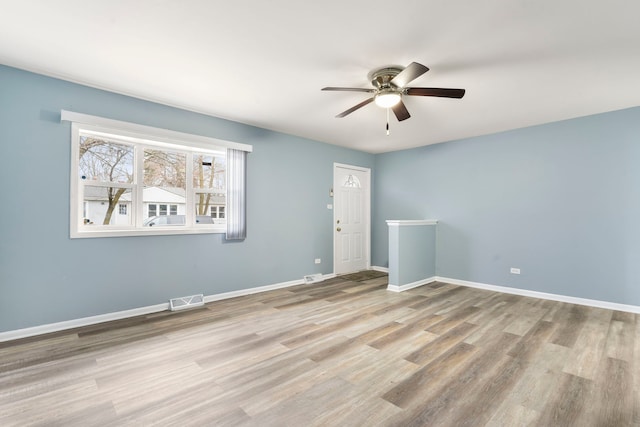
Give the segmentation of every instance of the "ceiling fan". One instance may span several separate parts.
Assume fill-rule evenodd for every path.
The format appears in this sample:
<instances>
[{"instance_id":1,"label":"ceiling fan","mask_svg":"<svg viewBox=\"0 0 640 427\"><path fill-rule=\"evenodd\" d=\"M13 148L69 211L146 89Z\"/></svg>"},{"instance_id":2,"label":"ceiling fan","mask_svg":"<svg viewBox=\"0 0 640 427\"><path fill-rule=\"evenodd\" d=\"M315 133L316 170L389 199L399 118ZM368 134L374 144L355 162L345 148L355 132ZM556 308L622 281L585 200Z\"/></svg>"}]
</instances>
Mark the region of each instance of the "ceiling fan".
<instances>
[{"instance_id":1,"label":"ceiling fan","mask_svg":"<svg viewBox=\"0 0 640 427\"><path fill-rule=\"evenodd\" d=\"M427 96L453 98L463 98L466 89L406 87L407 84L427 72L429 68L417 62L413 62L406 67L390 66L373 70L368 76L374 88L324 87L322 91L344 91L373 93L373 96L337 115L336 118L342 118L372 102L381 107L393 110L398 121L402 121L411 117L402 100L402 96Z\"/></svg>"}]
</instances>

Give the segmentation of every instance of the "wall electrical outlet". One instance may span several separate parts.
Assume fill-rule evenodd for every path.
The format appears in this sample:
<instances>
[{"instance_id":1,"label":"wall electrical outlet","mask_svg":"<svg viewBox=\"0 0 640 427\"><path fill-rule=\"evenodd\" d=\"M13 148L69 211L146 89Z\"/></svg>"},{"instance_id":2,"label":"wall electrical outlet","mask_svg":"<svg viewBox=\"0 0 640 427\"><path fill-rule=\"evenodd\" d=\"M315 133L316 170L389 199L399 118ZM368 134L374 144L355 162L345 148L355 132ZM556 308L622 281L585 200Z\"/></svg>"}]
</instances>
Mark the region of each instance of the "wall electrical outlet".
<instances>
[{"instance_id":1,"label":"wall electrical outlet","mask_svg":"<svg viewBox=\"0 0 640 427\"><path fill-rule=\"evenodd\" d=\"M315 264L319 264L321 263L321 259L320 258L316 258L315 260Z\"/></svg>"},{"instance_id":2,"label":"wall electrical outlet","mask_svg":"<svg viewBox=\"0 0 640 427\"><path fill-rule=\"evenodd\" d=\"M517 275L521 274L521 272L519 268L511 268L510 271L511 274L519 274Z\"/></svg>"}]
</instances>

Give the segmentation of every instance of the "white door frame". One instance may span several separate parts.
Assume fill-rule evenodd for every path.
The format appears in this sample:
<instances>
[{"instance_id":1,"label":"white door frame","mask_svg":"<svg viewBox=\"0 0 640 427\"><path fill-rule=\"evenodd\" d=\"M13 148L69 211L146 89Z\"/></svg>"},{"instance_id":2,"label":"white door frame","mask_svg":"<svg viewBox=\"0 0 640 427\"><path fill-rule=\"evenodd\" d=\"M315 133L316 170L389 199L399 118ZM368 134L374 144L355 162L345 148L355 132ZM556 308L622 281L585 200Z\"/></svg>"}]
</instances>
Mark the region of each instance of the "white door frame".
<instances>
[{"instance_id":1,"label":"white door frame","mask_svg":"<svg viewBox=\"0 0 640 427\"><path fill-rule=\"evenodd\" d=\"M337 189L340 183L335 181L336 171L337 168L350 169L365 173L366 177L366 190L364 195L365 228L365 245L366 269L371 269L371 169L363 167L338 163L334 162L333 171L333 189L334 195L337 194ZM336 247L337 243L335 230L337 221L335 204L337 199L334 197L332 229L333 243L333 273L336 274L336 266L338 262L337 257L337 252Z\"/></svg>"}]
</instances>

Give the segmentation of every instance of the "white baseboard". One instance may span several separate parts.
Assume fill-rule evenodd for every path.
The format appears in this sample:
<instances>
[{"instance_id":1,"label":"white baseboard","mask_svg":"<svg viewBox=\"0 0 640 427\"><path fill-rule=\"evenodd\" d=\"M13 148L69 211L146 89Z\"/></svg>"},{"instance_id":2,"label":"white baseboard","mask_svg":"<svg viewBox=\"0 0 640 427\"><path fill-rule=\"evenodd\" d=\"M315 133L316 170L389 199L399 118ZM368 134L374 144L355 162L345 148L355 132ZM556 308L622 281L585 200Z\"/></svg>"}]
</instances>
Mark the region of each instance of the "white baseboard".
<instances>
[{"instance_id":1,"label":"white baseboard","mask_svg":"<svg viewBox=\"0 0 640 427\"><path fill-rule=\"evenodd\" d=\"M154 305L127 310L87 317L54 323L25 328L11 331L0 332L0 342L8 341L76 328L86 326L148 314L164 311L169 309L169 303L163 303ZM305 284L304 280L300 279L276 284L223 293L206 296L203 298L205 303L221 300L273 290ZM325 280L336 277L335 274L324 274L322 280Z\"/></svg>"},{"instance_id":2,"label":"white baseboard","mask_svg":"<svg viewBox=\"0 0 640 427\"><path fill-rule=\"evenodd\" d=\"M223 293L206 296L204 298L205 303L243 296L263 292L306 284L303 279L291 281L270 285ZM334 273L322 275L322 281L336 277Z\"/></svg>"},{"instance_id":3,"label":"white baseboard","mask_svg":"<svg viewBox=\"0 0 640 427\"><path fill-rule=\"evenodd\" d=\"M549 300L569 303L599 308L635 313L640 314L640 306L629 305L597 300L588 299L548 293L516 288L507 287L473 282L437 276L434 279L439 282L443 282L463 286L488 290L498 292L517 295Z\"/></svg>"},{"instance_id":4,"label":"white baseboard","mask_svg":"<svg viewBox=\"0 0 640 427\"><path fill-rule=\"evenodd\" d=\"M54 323L25 328L11 331L0 332L0 342L8 341L18 339L55 332L106 322L164 311L169 309L169 303L154 305L116 312L87 317Z\"/></svg>"},{"instance_id":5,"label":"white baseboard","mask_svg":"<svg viewBox=\"0 0 640 427\"><path fill-rule=\"evenodd\" d=\"M419 280L408 284L402 285L398 285L388 284L387 290L395 292L401 292L421 286L436 281L436 277L435 276L428 278Z\"/></svg>"},{"instance_id":6,"label":"white baseboard","mask_svg":"<svg viewBox=\"0 0 640 427\"><path fill-rule=\"evenodd\" d=\"M427 284L435 281L505 293L569 303L594 307L640 314L640 306L630 305L561 295L508 287L486 284L438 276L399 286L389 284L387 290L395 292L400 292ZM8 341L55 332L116 320L169 310L169 303L163 303L154 305L116 312L65 321L10 331L0 332L0 342ZM289 287L305 284L303 279L276 284L206 296L204 298L205 303ZM388 272L388 268L372 266L372 270ZM324 274L323 280L334 278L336 274Z\"/></svg>"}]
</instances>

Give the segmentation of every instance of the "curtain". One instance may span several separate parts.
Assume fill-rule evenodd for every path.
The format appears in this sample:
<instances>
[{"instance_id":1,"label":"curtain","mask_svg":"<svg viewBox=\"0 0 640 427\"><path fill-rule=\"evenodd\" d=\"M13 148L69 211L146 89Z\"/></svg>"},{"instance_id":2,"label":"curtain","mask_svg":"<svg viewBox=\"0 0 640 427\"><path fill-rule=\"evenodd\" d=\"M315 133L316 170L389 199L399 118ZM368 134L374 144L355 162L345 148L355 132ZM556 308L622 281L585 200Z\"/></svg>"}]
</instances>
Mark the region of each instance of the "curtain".
<instances>
[{"instance_id":1,"label":"curtain","mask_svg":"<svg viewBox=\"0 0 640 427\"><path fill-rule=\"evenodd\" d=\"M246 238L246 171L247 151L232 149L227 149L227 219L227 223L226 240L242 240Z\"/></svg>"}]
</instances>

